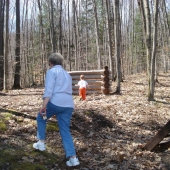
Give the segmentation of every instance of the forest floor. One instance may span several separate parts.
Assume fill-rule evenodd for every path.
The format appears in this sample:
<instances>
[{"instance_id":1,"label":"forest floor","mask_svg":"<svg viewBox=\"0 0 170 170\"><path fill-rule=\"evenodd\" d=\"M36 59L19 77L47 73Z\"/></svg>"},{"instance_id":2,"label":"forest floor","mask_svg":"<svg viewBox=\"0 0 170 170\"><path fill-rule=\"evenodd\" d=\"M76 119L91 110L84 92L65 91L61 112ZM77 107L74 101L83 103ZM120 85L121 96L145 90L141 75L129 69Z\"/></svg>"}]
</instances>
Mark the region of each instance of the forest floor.
<instances>
[{"instance_id":1,"label":"forest floor","mask_svg":"<svg viewBox=\"0 0 170 170\"><path fill-rule=\"evenodd\" d=\"M0 170L65 170L69 169L80 170L166 170L170 169L170 144L159 145L154 148L152 152L142 150L143 146L169 121L170 115L170 73L163 73L158 76L159 83L156 84L155 91L155 102L147 102L147 91L148 87L146 74L141 74L129 76L121 83L121 95L87 95L87 101L79 101L78 96L74 96L75 105L75 109L71 123L71 130L80 164L79 166L70 168L65 165L66 161L55 117L51 118L47 124L47 150L43 152L37 151L32 148L32 144L36 141L36 116L42 104L42 100L43 88L30 88L19 90L11 90L6 93L0 93ZM113 90L117 87L114 81Z\"/></svg>"}]
</instances>

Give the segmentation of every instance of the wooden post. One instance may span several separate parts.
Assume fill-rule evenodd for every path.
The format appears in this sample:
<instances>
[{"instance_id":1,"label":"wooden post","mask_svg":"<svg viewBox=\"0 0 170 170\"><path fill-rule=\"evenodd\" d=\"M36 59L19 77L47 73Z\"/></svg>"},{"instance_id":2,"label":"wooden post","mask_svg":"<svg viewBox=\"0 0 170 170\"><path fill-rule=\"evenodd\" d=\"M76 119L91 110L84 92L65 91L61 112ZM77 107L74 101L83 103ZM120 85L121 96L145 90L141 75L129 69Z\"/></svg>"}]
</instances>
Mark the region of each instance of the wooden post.
<instances>
[{"instance_id":1,"label":"wooden post","mask_svg":"<svg viewBox=\"0 0 170 170\"><path fill-rule=\"evenodd\" d=\"M108 66L105 66L103 74L103 77L101 78L103 82L101 87L101 91L103 95L104 93L106 95L110 93L109 86L110 88L110 85L109 80L110 82L109 73Z\"/></svg>"},{"instance_id":2,"label":"wooden post","mask_svg":"<svg viewBox=\"0 0 170 170\"><path fill-rule=\"evenodd\" d=\"M147 144L142 148L145 150L150 151L158 144L170 133L170 121L168 121L166 125L159 131L158 132Z\"/></svg>"}]
</instances>

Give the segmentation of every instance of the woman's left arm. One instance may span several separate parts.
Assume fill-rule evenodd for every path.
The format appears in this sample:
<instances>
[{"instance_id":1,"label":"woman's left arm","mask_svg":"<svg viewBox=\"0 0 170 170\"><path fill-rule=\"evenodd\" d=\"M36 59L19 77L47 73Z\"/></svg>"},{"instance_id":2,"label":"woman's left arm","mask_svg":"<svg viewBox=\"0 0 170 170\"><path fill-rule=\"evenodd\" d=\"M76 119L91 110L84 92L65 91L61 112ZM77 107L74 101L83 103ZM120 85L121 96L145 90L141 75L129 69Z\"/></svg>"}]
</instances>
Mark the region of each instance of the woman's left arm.
<instances>
[{"instance_id":1,"label":"woman's left arm","mask_svg":"<svg viewBox=\"0 0 170 170\"><path fill-rule=\"evenodd\" d=\"M40 110L40 114L45 113L46 113L46 106L50 100L51 96L53 95L53 91L55 83L55 79L54 75L51 71L47 71L45 82L45 93L43 99L43 105Z\"/></svg>"}]
</instances>

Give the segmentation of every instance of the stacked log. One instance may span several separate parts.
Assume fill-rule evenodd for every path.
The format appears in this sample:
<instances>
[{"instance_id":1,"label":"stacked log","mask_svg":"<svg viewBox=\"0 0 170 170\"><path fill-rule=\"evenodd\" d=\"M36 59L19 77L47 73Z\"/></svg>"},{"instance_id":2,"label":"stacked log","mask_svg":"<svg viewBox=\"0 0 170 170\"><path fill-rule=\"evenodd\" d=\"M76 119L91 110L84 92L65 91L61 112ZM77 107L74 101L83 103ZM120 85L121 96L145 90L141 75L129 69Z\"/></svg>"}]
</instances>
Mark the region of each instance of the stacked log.
<instances>
[{"instance_id":1,"label":"stacked log","mask_svg":"<svg viewBox=\"0 0 170 170\"><path fill-rule=\"evenodd\" d=\"M72 76L72 83L73 91L73 95L77 95L79 92L79 87L77 86L75 86L78 82L80 79L80 75L84 75L86 81L87 81L90 88L91 89L87 89L87 94L109 94L110 90L109 92L110 84L110 80L109 75L110 77L110 70L109 72L107 65L104 70L98 70L80 71L73 71L68 73Z\"/></svg>"},{"instance_id":2,"label":"stacked log","mask_svg":"<svg viewBox=\"0 0 170 170\"><path fill-rule=\"evenodd\" d=\"M101 90L102 94L105 94L106 95L110 93L110 82L109 73L108 66L105 66L105 67L102 78L102 83Z\"/></svg>"}]
</instances>

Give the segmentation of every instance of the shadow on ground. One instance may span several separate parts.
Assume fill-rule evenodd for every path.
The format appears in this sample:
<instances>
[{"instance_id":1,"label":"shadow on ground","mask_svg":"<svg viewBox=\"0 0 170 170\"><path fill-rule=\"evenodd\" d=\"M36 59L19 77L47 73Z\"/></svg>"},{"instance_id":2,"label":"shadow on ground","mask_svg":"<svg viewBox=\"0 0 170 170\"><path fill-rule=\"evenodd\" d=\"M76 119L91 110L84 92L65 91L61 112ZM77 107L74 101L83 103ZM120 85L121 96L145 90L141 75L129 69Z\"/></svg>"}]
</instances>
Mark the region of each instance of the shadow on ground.
<instances>
[{"instance_id":1,"label":"shadow on ground","mask_svg":"<svg viewBox=\"0 0 170 170\"><path fill-rule=\"evenodd\" d=\"M66 160L62 146L57 146L53 145L53 147L49 146L45 152L36 151L32 147L33 140L28 137L32 135L35 135L36 131L35 126L30 127L33 129L22 130L9 132L5 131L0 131L1 135L0 140L1 151L0 152L0 169L3 170L59 170L65 170L69 169L80 170L84 170L105 169L109 164L116 169L120 169L120 165L126 160L118 160L111 156L110 155L110 159L105 162L102 160L106 158L106 152L103 151L102 146L99 148L97 143L103 140L103 144L107 143L113 143L113 135L117 135L115 141L118 140L120 135L125 136L121 140L132 142L131 136L133 132L126 131L126 129L123 129L116 124L113 120L110 120L104 116L97 110L91 110L85 109L81 110L79 109L74 112L72 120L71 131L75 134L74 137L77 138L81 137L84 141L84 146L77 149L77 154L79 158L81 163L79 166L71 168L66 166ZM17 117L22 116L35 122L35 117L26 115L15 111L11 111L9 112ZM47 133L51 135L55 136L56 129L55 129ZM48 122L55 122L55 119L53 119ZM1 109L0 111L0 112L8 111ZM9 125L7 122L8 129L11 128ZM91 145L90 149L87 143ZM21 125L19 121L16 123ZM114 129L114 132L109 130ZM166 162L168 167L169 163ZM2 122L2 118L0 117L0 118Z\"/></svg>"}]
</instances>

